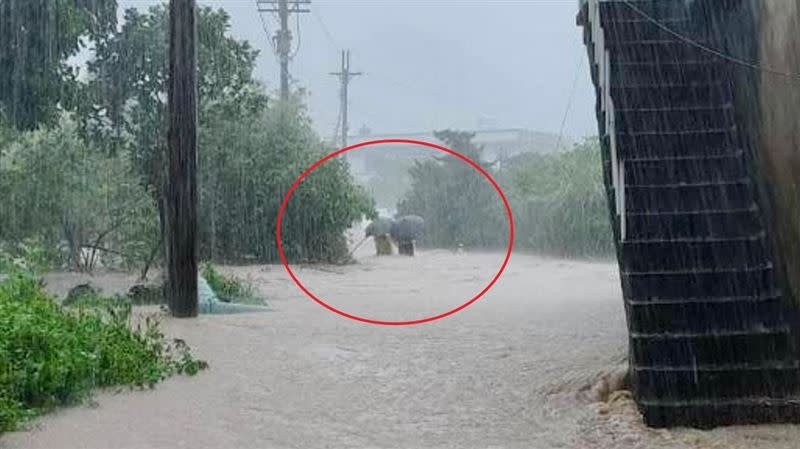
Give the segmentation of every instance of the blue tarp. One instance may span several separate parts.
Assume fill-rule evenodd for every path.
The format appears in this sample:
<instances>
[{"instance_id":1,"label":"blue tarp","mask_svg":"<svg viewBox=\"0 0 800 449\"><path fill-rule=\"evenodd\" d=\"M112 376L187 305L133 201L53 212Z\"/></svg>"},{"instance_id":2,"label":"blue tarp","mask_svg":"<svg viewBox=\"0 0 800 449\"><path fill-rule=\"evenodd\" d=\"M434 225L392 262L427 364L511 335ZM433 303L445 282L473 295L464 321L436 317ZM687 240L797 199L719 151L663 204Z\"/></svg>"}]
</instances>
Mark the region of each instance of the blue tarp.
<instances>
[{"instance_id":1,"label":"blue tarp","mask_svg":"<svg viewBox=\"0 0 800 449\"><path fill-rule=\"evenodd\" d=\"M229 314L255 312L264 312L269 310L268 307L228 303L220 301L206 280L200 275L198 275L198 310L200 314Z\"/></svg>"}]
</instances>

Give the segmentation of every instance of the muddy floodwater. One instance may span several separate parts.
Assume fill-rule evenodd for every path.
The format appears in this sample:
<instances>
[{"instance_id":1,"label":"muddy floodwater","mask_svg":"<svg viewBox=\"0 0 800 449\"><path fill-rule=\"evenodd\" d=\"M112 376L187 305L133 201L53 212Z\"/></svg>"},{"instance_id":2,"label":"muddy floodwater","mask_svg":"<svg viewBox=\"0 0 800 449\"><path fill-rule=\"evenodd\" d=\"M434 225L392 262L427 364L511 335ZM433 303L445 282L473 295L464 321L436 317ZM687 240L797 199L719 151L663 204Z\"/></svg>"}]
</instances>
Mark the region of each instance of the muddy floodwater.
<instances>
[{"instance_id":1,"label":"muddy floodwater","mask_svg":"<svg viewBox=\"0 0 800 449\"><path fill-rule=\"evenodd\" d=\"M626 391L614 391L625 359L626 335L617 271L613 264L564 261L515 254L500 282L484 298L458 314L433 323L409 327L385 327L354 322L330 312L301 294L281 266L224 267L226 271L251 280L269 301L271 313L204 317L191 320L164 320L168 333L184 338L212 367L194 378L172 378L148 392L102 392L86 405L61 410L33 422L28 431L4 435L0 440L2 449L227 448L411 448L798 448L800 426L735 427L706 432L694 430L651 430L643 427ZM358 251L359 264L340 267L296 267L297 274L310 289L346 311L380 319L412 319L467 299L465 293L478 291L496 271L503 255L421 250L416 258L375 258L370 241ZM133 277L102 274L91 281L110 290L123 289ZM79 278L64 274L49 276L50 289L62 290Z\"/></svg>"}]
</instances>

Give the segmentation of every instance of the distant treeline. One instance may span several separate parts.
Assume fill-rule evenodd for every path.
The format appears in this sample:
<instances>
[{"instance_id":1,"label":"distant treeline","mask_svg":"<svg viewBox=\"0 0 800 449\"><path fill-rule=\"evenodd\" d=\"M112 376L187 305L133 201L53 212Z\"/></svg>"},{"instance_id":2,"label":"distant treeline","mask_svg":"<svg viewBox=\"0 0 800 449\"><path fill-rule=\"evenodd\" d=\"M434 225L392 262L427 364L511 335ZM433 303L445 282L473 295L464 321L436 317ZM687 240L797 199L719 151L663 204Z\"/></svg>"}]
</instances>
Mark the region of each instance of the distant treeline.
<instances>
[{"instance_id":1,"label":"distant treeline","mask_svg":"<svg viewBox=\"0 0 800 449\"><path fill-rule=\"evenodd\" d=\"M481 149L473 143L471 133L446 131L435 134L446 145L479 163L502 187L511 205L515 222L515 248L559 257L608 257L614 253L605 194L603 188L599 145L597 139L587 139L568 151L548 154L521 154L498 165L481 161ZM426 218L426 234L420 243L427 246L453 248L460 244L475 248L494 248L506 246L508 239L508 222L499 196L488 181L473 168L455 157L446 155L438 159L416 163L409 171L413 186L398 204L400 214L417 214Z\"/></svg>"}]
</instances>

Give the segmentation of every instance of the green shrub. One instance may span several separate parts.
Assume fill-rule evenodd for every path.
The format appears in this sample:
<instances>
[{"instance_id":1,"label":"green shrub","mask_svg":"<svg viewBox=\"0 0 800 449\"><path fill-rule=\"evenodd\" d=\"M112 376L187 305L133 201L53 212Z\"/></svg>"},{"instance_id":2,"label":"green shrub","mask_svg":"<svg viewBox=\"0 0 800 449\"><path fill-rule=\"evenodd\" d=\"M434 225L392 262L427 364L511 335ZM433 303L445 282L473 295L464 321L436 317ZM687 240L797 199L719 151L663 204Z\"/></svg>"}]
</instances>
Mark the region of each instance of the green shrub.
<instances>
[{"instance_id":1,"label":"green shrub","mask_svg":"<svg viewBox=\"0 0 800 449\"><path fill-rule=\"evenodd\" d=\"M6 242L9 251L41 265L42 269L62 266L90 272L102 257L107 265L128 267L142 263L158 239L157 213L151 199L135 178L130 160L124 154L108 155L106 150L81 139L78 125L72 115L64 115L55 126L18 134L0 150L0 232L0 242Z\"/></svg>"},{"instance_id":2,"label":"green shrub","mask_svg":"<svg viewBox=\"0 0 800 449\"><path fill-rule=\"evenodd\" d=\"M85 284L72 289L64 300L61 305L66 307L85 308L105 309L109 307L126 307L133 304L129 299L121 296L107 296L103 295L98 291Z\"/></svg>"},{"instance_id":3,"label":"green shrub","mask_svg":"<svg viewBox=\"0 0 800 449\"><path fill-rule=\"evenodd\" d=\"M18 271L22 271L30 273L39 273L43 272L57 264L59 257L58 253L51 248L46 248L39 238L33 237L25 239L13 246L0 244L0 274Z\"/></svg>"},{"instance_id":4,"label":"green shrub","mask_svg":"<svg viewBox=\"0 0 800 449\"><path fill-rule=\"evenodd\" d=\"M226 276L218 271L211 263L203 263L201 267L201 273L203 277L220 300L224 302L259 304L264 303L258 296L253 285L235 277L231 276Z\"/></svg>"},{"instance_id":5,"label":"green shrub","mask_svg":"<svg viewBox=\"0 0 800 449\"><path fill-rule=\"evenodd\" d=\"M605 190L603 185L601 156L598 139L587 139L569 151L548 155L525 153L505 161L500 168L484 167L502 187L510 203L515 221L515 248L560 257L603 258L612 256L614 249ZM459 243L475 247L504 247L507 242L505 213L493 187L466 164L451 156L431 161L417 162L410 170L412 187L398 204L399 214L418 214L426 219L426 231L421 243L441 247L452 247ZM447 131L436 135L449 146L476 161L480 162L481 148L471 142L472 134Z\"/></svg>"},{"instance_id":6,"label":"green shrub","mask_svg":"<svg viewBox=\"0 0 800 449\"><path fill-rule=\"evenodd\" d=\"M511 202L516 226L516 247L561 257L611 257L614 250L607 203L602 176L602 165L598 140L588 139L569 151L550 155L525 154L508 164L510 168L502 173L500 180Z\"/></svg>"},{"instance_id":7,"label":"green shrub","mask_svg":"<svg viewBox=\"0 0 800 449\"><path fill-rule=\"evenodd\" d=\"M78 307L66 308L58 305L42 289L35 277L16 272L0 284L0 431L13 430L25 418L47 411L57 406L71 404L86 397L94 388L116 386L149 387L169 376L182 373L192 375L207 365L193 358L183 341L169 342L160 331L158 321L147 317L143 326L131 327L130 303L107 300L97 297L76 302Z\"/></svg>"},{"instance_id":8,"label":"green shrub","mask_svg":"<svg viewBox=\"0 0 800 449\"><path fill-rule=\"evenodd\" d=\"M206 260L239 262L250 257L260 262L279 262L275 233L277 217L283 196L301 173L326 154L327 150L314 132L305 114L297 104L278 104L274 108L235 120L221 119L200 130L203 144L199 169L199 210L200 256ZM318 167L298 186L286 208L282 224L282 237L285 254L290 261L314 261L337 262L348 253L345 231L364 216L374 215L373 201L353 179L346 161L336 158Z\"/></svg>"}]
</instances>

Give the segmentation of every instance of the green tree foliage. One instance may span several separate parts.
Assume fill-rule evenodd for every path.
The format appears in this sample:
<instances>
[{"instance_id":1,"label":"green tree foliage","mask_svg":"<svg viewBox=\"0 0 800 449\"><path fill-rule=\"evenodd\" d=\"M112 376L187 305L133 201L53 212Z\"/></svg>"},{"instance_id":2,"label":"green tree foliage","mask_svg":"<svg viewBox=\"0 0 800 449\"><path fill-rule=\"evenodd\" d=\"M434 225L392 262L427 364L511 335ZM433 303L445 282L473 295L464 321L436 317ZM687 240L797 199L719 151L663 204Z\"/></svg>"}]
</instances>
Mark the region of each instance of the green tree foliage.
<instances>
[{"instance_id":1,"label":"green tree foliage","mask_svg":"<svg viewBox=\"0 0 800 449\"><path fill-rule=\"evenodd\" d=\"M77 84L75 70L67 64L67 59L76 54L88 39L94 40L107 34L116 27L116 0L5 0L0 3L0 107L14 126L22 130L33 129L41 123L52 124L56 120L59 107L69 110L75 106Z\"/></svg>"},{"instance_id":2,"label":"green tree foliage","mask_svg":"<svg viewBox=\"0 0 800 449\"><path fill-rule=\"evenodd\" d=\"M284 194L299 175L325 154L326 150L311 128L310 123L298 103L279 104L256 115L235 120L221 119L203 129L200 158L201 180L200 206L201 255L211 259L233 261L249 256L261 261L278 261L275 232L278 210ZM287 206L282 228L286 256L293 260L316 261L336 261L347 253L344 231L357 219L374 214L372 201L353 180L344 161L338 158L321 165L300 184Z\"/></svg>"},{"instance_id":3,"label":"green tree foliage","mask_svg":"<svg viewBox=\"0 0 800 449\"><path fill-rule=\"evenodd\" d=\"M156 216L150 200L133 175L128 159L121 155L109 156L99 149L86 143L79 137L75 121L65 115L57 126L22 133L0 151L0 227L0 241L23 242L33 238L49 249L53 263L63 262L73 269L90 270L100 257L124 264L133 264L143 260L158 240Z\"/></svg>"},{"instance_id":4,"label":"green tree foliage","mask_svg":"<svg viewBox=\"0 0 800 449\"><path fill-rule=\"evenodd\" d=\"M501 185L511 205L515 222L515 248L562 257L607 257L613 255L613 243L603 182L599 143L595 138L586 140L567 152L548 155L525 153L508 160L499 168L483 166ZM421 243L439 247L452 247L456 245L502 247L507 241L505 212L492 186L471 167L454 157L448 156L417 163L409 170L413 185L398 205L399 214L417 214L426 219L426 235ZM481 150L471 142L472 134L448 131L436 134L449 147L479 163Z\"/></svg>"},{"instance_id":5,"label":"green tree foliage","mask_svg":"<svg viewBox=\"0 0 800 449\"><path fill-rule=\"evenodd\" d=\"M98 44L95 59L88 64L93 78L86 90L88 96L94 100L86 105L87 132L90 136L112 142L114 147L126 146L145 184L159 196L162 188L162 170L166 148L166 129L168 61L168 12L164 6L155 6L144 12L132 8L126 10L124 24L120 30ZM227 12L206 7L198 11L198 62L199 116L201 128L222 119L235 120L252 114L264 108L268 99L252 75L258 53L245 41L239 41L228 35L230 24Z\"/></svg>"},{"instance_id":6,"label":"green tree foliage","mask_svg":"<svg viewBox=\"0 0 800 449\"><path fill-rule=\"evenodd\" d=\"M163 169L166 146L167 33L168 13L162 5L143 12L135 9L126 10L124 25L96 38L96 57L89 62L89 81L79 84L81 101L76 105L78 125L69 120L35 132L18 134L0 127L0 155L6 176L0 179L0 192L12 199L0 205L7 213L0 217L0 242L15 252L26 238L48 249L62 248L70 268L91 269L98 254L115 263L147 265L157 255L163 183ZM280 200L296 177L327 151L313 131L299 96L286 103L268 104L266 91L252 78L258 53L246 42L229 37L229 17L224 11L201 7L198 14L199 114L200 253L208 259L239 260L249 256L261 261L277 261L275 226ZM355 220L373 213L373 206L367 195L355 185L343 161L330 161L314 172L295 193L285 218L284 239L287 255L294 260L337 260L347 253L344 232Z\"/></svg>"},{"instance_id":7,"label":"green tree foliage","mask_svg":"<svg viewBox=\"0 0 800 449\"><path fill-rule=\"evenodd\" d=\"M430 160L417 161L409 171L412 187L398 204L398 214L417 214L426 220L426 232L420 243L440 247L453 247L460 244L470 247L498 246L507 242L507 220L497 193L489 182L470 165L450 154ZM480 164L490 175L495 171L481 160L481 149L472 142L475 133L448 131L435 132L435 137L444 142L446 146Z\"/></svg>"},{"instance_id":8,"label":"green tree foliage","mask_svg":"<svg viewBox=\"0 0 800 449\"><path fill-rule=\"evenodd\" d=\"M606 257L613 254L613 244L603 180L599 143L595 137L578 144L570 151L550 155L524 154L509 162L500 179L512 203L517 233L516 247L543 253L564 257Z\"/></svg>"}]
</instances>

